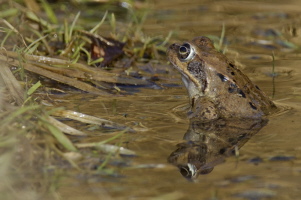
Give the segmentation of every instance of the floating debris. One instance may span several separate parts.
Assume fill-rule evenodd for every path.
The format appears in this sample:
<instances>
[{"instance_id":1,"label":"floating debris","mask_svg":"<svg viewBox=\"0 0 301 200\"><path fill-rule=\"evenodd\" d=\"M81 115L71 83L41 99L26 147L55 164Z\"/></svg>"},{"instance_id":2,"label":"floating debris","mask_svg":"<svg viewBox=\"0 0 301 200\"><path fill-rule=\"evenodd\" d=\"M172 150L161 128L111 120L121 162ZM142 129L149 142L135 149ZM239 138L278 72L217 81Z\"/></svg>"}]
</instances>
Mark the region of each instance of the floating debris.
<instances>
[{"instance_id":1,"label":"floating debris","mask_svg":"<svg viewBox=\"0 0 301 200\"><path fill-rule=\"evenodd\" d=\"M291 156L287 156L277 155L279 156L274 156L270 158L269 157L269 161L290 161L295 159L297 157Z\"/></svg>"},{"instance_id":2,"label":"floating debris","mask_svg":"<svg viewBox=\"0 0 301 200\"><path fill-rule=\"evenodd\" d=\"M235 183L239 183L247 181L256 179L257 177L258 176L250 175L243 175L245 176L241 176L235 177L230 179L231 182Z\"/></svg>"},{"instance_id":3,"label":"floating debris","mask_svg":"<svg viewBox=\"0 0 301 200\"><path fill-rule=\"evenodd\" d=\"M49 122L55 126L64 133L69 135L78 136L86 136L87 134L77 129L71 127L59 121L54 118L49 116L48 118Z\"/></svg>"},{"instance_id":4,"label":"floating debris","mask_svg":"<svg viewBox=\"0 0 301 200\"><path fill-rule=\"evenodd\" d=\"M55 110L57 111L53 111L51 114L55 116L62 117L79 121L85 123L94 124L98 125L102 127L116 129L129 131L127 132L135 132L134 130L126 126L113 122L109 120L104 119L97 117L89 115L74 111L68 110Z\"/></svg>"},{"instance_id":5,"label":"floating debris","mask_svg":"<svg viewBox=\"0 0 301 200\"><path fill-rule=\"evenodd\" d=\"M123 147L118 146L109 144L105 144L102 142L98 142L100 143L84 143L74 145L77 146L79 148L95 148L103 152L103 153L114 154L118 154L122 156L136 156L136 153L134 151L127 149Z\"/></svg>"},{"instance_id":6,"label":"floating debris","mask_svg":"<svg viewBox=\"0 0 301 200\"><path fill-rule=\"evenodd\" d=\"M271 190L265 189L256 189L252 190L248 190L238 193L233 196L238 197L239 197L251 200L259 200L265 198L270 198L276 196L277 193Z\"/></svg>"},{"instance_id":7,"label":"floating debris","mask_svg":"<svg viewBox=\"0 0 301 200\"><path fill-rule=\"evenodd\" d=\"M259 157L255 157L248 160L249 163L254 163L252 164L258 165L258 164L263 162L263 159Z\"/></svg>"}]
</instances>

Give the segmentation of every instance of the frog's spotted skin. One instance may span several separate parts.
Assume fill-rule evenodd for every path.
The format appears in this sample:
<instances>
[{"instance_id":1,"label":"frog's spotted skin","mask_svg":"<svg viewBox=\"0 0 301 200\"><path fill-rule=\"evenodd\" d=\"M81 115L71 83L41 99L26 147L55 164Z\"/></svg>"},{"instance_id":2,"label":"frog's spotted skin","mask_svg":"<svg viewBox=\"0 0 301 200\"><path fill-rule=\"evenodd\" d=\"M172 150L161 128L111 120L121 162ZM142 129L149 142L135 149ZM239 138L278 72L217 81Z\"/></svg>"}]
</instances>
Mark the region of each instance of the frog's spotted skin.
<instances>
[{"instance_id":1,"label":"frog's spotted skin","mask_svg":"<svg viewBox=\"0 0 301 200\"><path fill-rule=\"evenodd\" d=\"M251 82L249 78L244 74L230 61L221 53L215 49L212 42L209 38L201 36L193 39L192 41L183 43L182 45L176 44L171 45L167 51L168 58L175 68L181 73L184 84L188 91L190 100L191 108L190 117L197 117L204 120L213 120L219 118L259 118L272 112L276 107L272 101L255 85Z\"/></svg>"}]
</instances>

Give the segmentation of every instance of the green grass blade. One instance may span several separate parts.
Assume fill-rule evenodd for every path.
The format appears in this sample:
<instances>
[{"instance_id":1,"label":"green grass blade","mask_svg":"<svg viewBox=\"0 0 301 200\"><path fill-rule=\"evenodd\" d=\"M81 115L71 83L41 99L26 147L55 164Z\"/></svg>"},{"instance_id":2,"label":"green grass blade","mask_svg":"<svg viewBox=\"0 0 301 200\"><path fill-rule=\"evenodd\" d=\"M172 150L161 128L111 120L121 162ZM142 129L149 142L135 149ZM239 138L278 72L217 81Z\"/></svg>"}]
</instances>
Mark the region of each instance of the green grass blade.
<instances>
[{"instance_id":1,"label":"green grass blade","mask_svg":"<svg viewBox=\"0 0 301 200\"><path fill-rule=\"evenodd\" d=\"M65 18L64 23L64 38L65 44L68 44L71 38L69 38L69 27L68 22Z\"/></svg>"},{"instance_id":2,"label":"green grass blade","mask_svg":"<svg viewBox=\"0 0 301 200\"><path fill-rule=\"evenodd\" d=\"M34 106L28 106L22 107L13 112L0 122L0 125L3 126L12 121L17 117L28 111L37 109L41 106L37 105L32 105Z\"/></svg>"},{"instance_id":3,"label":"green grass blade","mask_svg":"<svg viewBox=\"0 0 301 200\"><path fill-rule=\"evenodd\" d=\"M44 27L49 30L51 29L51 25L45 20L44 20L41 18L40 18L34 13L30 11L25 13L27 18L29 18L31 20L36 22L40 24Z\"/></svg>"},{"instance_id":4,"label":"green grass blade","mask_svg":"<svg viewBox=\"0 0 301 200\"><path fill-rule=\"evenodd\" d=\"M223 22L222 29L222 30L219 43L219 50L221 51L222 50L222 46L224 41L225 33L225 25Z\"/></svg>"},{"instance_id":5,"label":"green grass blade","mask_svg":"<svg viewBox=\"0 0 301 200\"><path fill-rule=\"evenodd\" d=\"M7 33L1 42L1 45L0 46L3 47L4 47L4 45L8 38L13 32L13 30L8 30Z\"/></svg>"},{"instance_id":6,"label":"green grass blade","mask_svg":"<svg viewBox=\"0 0 301 200\"><path fill-rule=\"evenodd\" d=\"M26 51L27 54L33 54L37 49L40 44L41 43L36 43L27 50Z\"/></svg>"},{"instance_id":7,"label":"green grass blade","mask_svg":"<svg viewBox=\"0 0 301 200\"><path fill-rule=\"evenodd\" d=\"M36 44L40 41L47 37L49 35L44 35L46 36L41 37L30 44L24 51L24 52L29 53L30 52L32 52L36 49L34 47L38 48L37 47ZM34 49L32 49L33 47Z\"/></svg>"},{"instance_id":8,"label":"green grass blade","mask_svg":"<svg viewBox=\"0 0 301 200\"><path fill-rule=\"evenodd\" d=\"M58 24L58 21L56 16L53 10L47 1L43 0L41 0L41 1L43 8L45 11L48 17L51 22L52 23L54 24Z\"/></svg>"},{"instance_id":9,"label":"green grass blade","mask_svg":"<svg viewBox=\"0 0 301 200\"><path fill-rule=\"evenodd\" d=\"M68 150L71 151L77 151L76 147L73 144L66 135L61 132L58 128L53 125L47 122L49 121L44 118L41 118L43 122L43 124L50 132L58 141L60 144Z\"/></svg>"},{"instance_id":10,"label":"green grass blade","mask_svg":"<svg viewBox=\"0 0 301 200\"><path fill-rule=\"evenodd\" d=\"M10 8L12 9L5 10L1 10L0 14L0 18L3 18L13 16L18 14L19 10L15 8Z\"/></svg>"},{"instance_id":11,"label":"green grass blade","mask_svg":"<svg viewBox=\"0 0 301 200\"><path fill-rule=\"evenodd\" d=\"M110 23L112 30L113 35L117 34L116 33L116 19L114 13L111 14Z\"/></svg>"},{"instance_id":12,"label":"green grass blade","mask_svg":"<svg viewBox=\"0 0 301 200\"><path fill-rule=\"evenodd\" d=\"M165 46L167 44L174 32L173 31L169 31L168 35L162 43L162 44L158 46Z\"/></svg>"},{"instance_id":13,"label":"green grass blade","mask_svg":"<svg viewBox=\"0 0 301 200\"><path fill-rule=\"evenodd\" d=\"M29 89L27 92L28 97L29 96L35 92L40 86L42 86L41 82L39 81L36 83L30 88Z\"/></svg>"},{"instance_id":14,"label":"green grass blade","mask_svg":"<svg viewBox=\"0 0 301 200\"><path fill-rule=\"evenodd\" d=\"M80 15L80 12L78 12L76 16L75 17L75 18L72 23L70 29L69 35L69 39L73 37L72 36L74 29L76 23Z\"/></svg>"},{"instance_id":15,"label":"green grass blade","mask_svg":"<svg viewBox=\"0 0 301 200\"><path fill-rule=\"evenodd\" d=\"M93 28L88 32L93 33L103 24L103 23L105 20L108 13L108 11L106 11L101 21Z\"/></svg>"}]
</instances>

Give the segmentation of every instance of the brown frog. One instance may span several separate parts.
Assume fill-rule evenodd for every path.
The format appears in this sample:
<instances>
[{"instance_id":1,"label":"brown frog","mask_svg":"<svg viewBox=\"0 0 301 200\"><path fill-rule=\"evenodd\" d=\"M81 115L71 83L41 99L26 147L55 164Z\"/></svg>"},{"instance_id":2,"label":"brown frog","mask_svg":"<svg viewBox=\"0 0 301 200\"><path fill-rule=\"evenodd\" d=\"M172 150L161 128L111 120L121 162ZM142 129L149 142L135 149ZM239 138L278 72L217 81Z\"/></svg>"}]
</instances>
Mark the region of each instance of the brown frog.
<instances>
[{"instance_id":1,"label":"brown frog","mask_svg":"<svg viewBox=\"0 0 301 200\"><path fill-rule=\"evenodd\" d=\"M194 40L181 44L172 44L167 51L168 58L175 68L180 71L184 84L188 90L191 107L190 118L198 118L202 120L212 120L220 118L260 118L271 113L276 107L274 103L255 85L251 82L249 78L236 67L233 62L229 61L226 56L215 49L211 40L203 36L192 39Z\"/></svg>"}]
</instances>

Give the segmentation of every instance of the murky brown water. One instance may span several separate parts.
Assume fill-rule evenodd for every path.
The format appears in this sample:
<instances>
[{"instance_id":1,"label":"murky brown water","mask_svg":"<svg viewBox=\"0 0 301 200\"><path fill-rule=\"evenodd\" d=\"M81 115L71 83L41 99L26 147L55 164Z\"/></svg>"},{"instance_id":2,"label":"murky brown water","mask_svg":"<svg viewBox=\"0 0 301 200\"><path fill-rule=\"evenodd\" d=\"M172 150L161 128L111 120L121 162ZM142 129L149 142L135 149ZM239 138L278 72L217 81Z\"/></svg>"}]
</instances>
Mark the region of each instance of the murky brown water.
<instances>
[{"instance_id":1,"label":"murky brown water","mask_svg":"<svg viewBox=\"0 0 301 200\"><path fill-rule=\"evenodd\" d=\"M212 172L206 175L200 175L194 183L182 177L177 168L167 162L168 156L177 149L176 145L182 141L183 137L189 126L189 122L184 116L180 117L175 114L174 108L188 103L185 87L163 87L163 89L139 88L139 92L127 96L110 99L102 97L78 96L71 96L67 98L73 103L65 106L70 109L74 109L84 113L105 118L139 128L141 131L129 134L126 147L137 152L138 157L127 159L128 167L119 167L118 172L121 178L99 178L94 177L74 178L65 178L61 180L58 193L64 200L91 199L222 199L299 199L301 195L301 149L300 145L301 137L301 91L300 87L301 61L300 51L292 48L281 42L286 40L300 46L301 5L300 1L191 1L187 3L183 1L161 1L153 2L153 11L149 13L148 19L144 27L146 34L166 36L169 31L175 31L171 41L188 40L199 35L220 35L223 23L226 29L227 55L242 64L243 71L270 96L273 92L272 71L272 50L275 55L275 70L277 74L274 85L275 91L273 99L278 106L292 108L279 115L271 117L269 123L247 142L239 151L239 157L227 157L222 164L216 165ZM181 85L180 75L170 67L169 74L160 76Z\"/></svg>"}]
</instances>

